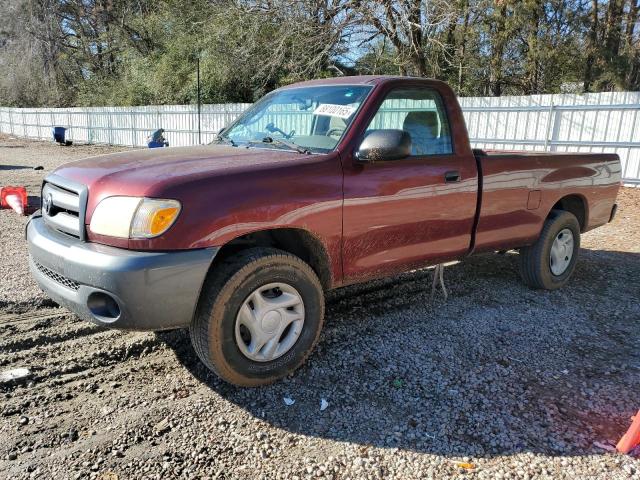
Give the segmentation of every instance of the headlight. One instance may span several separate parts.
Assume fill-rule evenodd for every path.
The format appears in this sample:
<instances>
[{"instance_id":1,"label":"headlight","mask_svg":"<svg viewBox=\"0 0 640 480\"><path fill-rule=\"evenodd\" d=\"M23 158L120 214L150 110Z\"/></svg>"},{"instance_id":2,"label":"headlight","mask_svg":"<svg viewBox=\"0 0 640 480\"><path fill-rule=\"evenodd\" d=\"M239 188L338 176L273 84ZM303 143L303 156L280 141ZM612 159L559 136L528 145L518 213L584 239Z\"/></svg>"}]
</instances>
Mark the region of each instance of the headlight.
<instances>
[{"instance_id":1,"label":"headlight","mask_svg":"<svg viewBox=\"0 0 640 480\"><path fill-rule=\"evenodd\" d=\"M92 216L90 228L93 233L120 238L152 238L160 235L167 231L175 221L181 210L180 202L175 200L153 199L136 197L114 196L102 200L97 206Z\"/></svg>"}]
</instances>

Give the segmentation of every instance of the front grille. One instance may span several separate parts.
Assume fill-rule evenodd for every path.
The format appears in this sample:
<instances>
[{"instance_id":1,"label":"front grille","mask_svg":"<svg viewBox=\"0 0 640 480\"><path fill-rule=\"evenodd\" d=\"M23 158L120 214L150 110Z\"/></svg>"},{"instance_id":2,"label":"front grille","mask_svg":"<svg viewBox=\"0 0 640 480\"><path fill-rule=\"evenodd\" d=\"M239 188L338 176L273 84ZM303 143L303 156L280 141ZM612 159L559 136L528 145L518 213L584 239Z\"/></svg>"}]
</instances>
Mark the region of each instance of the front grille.
<instances>
[{"instance_id":1,"label":"front grille","mask_svg":"<svg viewBox=\"0 0 640 480\"><path fill-rule=\"evenodd\" d=\"M37 269L43 274L52 280L61 285L72 290L77 291L81 285L76 282L67 278L60 274L53 271L37 262L34 262Z\"/></svg>"},{"instance_id":2,"label":"front grille","mask_svg":"<svg viewBox=\"0 0 640 480\"><path fill-rule=\"evenodd\" d=\"M82 238L83 222L82 187L75 184L73 186L67 185L69 182L63 180L59 182L51 179L46 179L43 185L42 192L42 215L44 220L48 226L56 230L77 238Z\"/></svg>"}]
</instances>

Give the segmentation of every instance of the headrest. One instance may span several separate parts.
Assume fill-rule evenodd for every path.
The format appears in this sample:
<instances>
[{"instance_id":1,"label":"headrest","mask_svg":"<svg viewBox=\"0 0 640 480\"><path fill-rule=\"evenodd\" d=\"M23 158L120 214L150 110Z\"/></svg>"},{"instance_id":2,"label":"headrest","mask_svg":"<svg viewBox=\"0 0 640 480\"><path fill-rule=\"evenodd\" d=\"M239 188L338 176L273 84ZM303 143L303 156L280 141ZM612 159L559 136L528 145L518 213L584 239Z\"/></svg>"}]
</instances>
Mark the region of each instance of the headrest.
<instances>
[{"instance_id":1,"label":"headrest","mask_svg":"<svg viewBox=\"0 0 640 480\"><path fill-rule=\"evenodd\" d=\"M427 127L431 129L434 135L437 135L438 127L438 117L436 112L432 111L413 111L408 113L404 121L403 126L404 130L417 127Z\"/></svg>"}]
</instances>

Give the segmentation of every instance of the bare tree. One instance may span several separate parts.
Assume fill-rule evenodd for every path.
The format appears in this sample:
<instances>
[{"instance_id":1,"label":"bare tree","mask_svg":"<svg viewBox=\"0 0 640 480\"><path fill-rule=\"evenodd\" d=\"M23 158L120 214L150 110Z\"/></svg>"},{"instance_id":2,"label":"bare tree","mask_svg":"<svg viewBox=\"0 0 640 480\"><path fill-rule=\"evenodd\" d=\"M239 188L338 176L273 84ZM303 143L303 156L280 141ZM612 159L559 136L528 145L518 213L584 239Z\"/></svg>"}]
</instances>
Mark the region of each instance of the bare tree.
<instances>
[{"instance_id":1,"label":"bare tree","mask_svg":"<svg viewBox=\"0 0 640 480\"><path fill-rule=\"evenodd\" d=\"M428 61L428 50L435 47L441 48L445 47L439 35L452 20L456 9L448 1L438 0L355 0L353 4L356 15L363 29L367 30L378 36L383 36L394 46L397 56L397 63L402 73L428 77L432 70Z\"/></svg>"},{"instance_id":2,"label":"bare tree","mask_svg":"<svg viewBox=\"0 0 640 480\"><path fill-rule=\"evenodd\" d=\"M348 3L341 0L267 0L251 1L239 0L236 6L239 15L243 15L245 19L243 35L248 41L238 46L234 54L246 58L261 59L256 63L255 76L264 80L265 87L268 79L279 78L278 72L287 71L290 79L302 79L316 76L328 70L340 75L345 74L345 66L335 59L345 54L344 47L347 37L353 32L350 28L354 21L354 14Z\"/></svg>"}]
</instances>

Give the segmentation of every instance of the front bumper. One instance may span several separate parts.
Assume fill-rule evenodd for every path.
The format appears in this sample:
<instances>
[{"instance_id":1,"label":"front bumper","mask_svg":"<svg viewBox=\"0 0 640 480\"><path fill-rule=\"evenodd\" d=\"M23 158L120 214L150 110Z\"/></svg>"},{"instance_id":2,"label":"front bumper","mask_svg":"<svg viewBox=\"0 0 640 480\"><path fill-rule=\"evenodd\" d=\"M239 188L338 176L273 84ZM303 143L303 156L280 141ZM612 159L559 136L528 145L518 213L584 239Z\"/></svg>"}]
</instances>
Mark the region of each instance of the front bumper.
<instances>
[{"instance_id":1,"label":"front bumper","mask_svg":"<svg viewBox=\"0 0 640 480\"><path fill-rule=\"evenodd\" d=\"M39 286L54 300L83 318L97 324L113 328L133 330L161 330L185 327L191 323L205 277L218 249L212 248L167 252L140 252L83 242L52 230L46 226L42 218L32 217L27 227L30 269Z\"/></svg>"}]
</instances>

